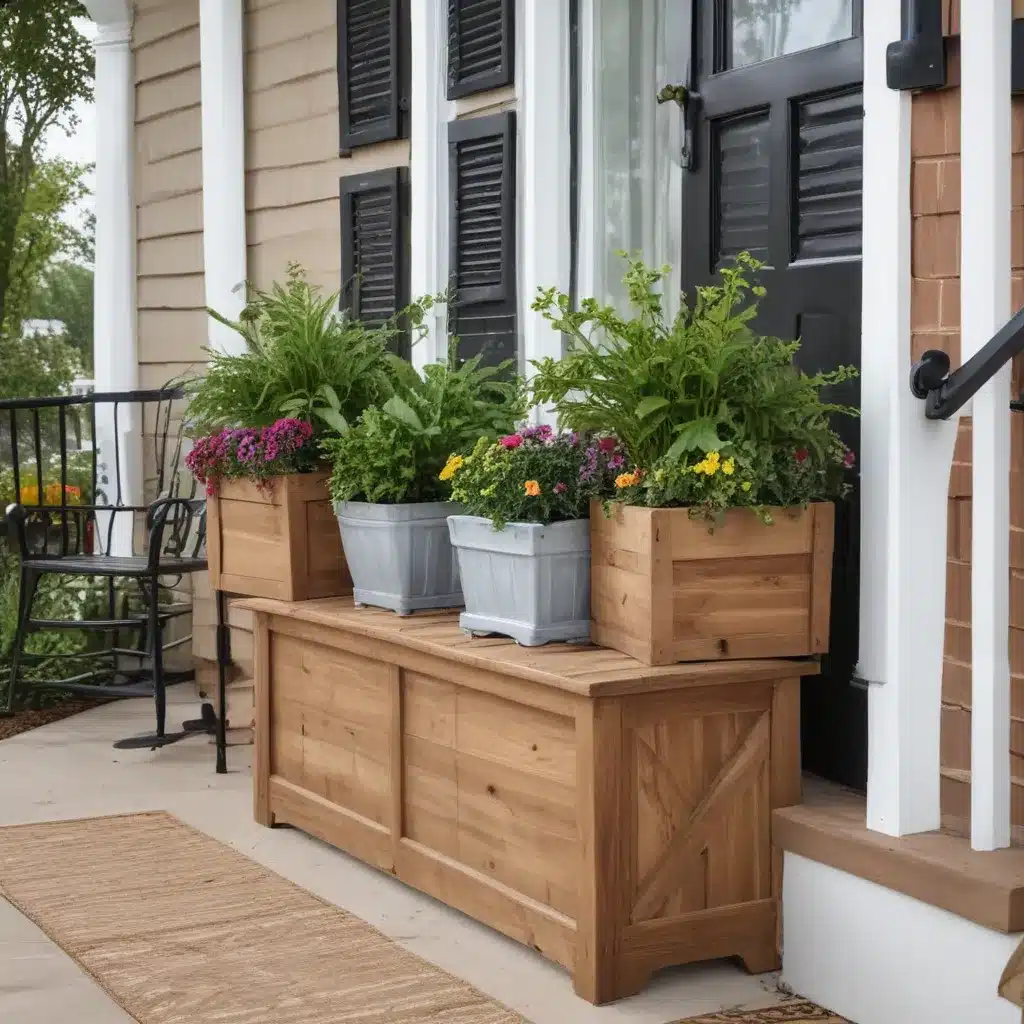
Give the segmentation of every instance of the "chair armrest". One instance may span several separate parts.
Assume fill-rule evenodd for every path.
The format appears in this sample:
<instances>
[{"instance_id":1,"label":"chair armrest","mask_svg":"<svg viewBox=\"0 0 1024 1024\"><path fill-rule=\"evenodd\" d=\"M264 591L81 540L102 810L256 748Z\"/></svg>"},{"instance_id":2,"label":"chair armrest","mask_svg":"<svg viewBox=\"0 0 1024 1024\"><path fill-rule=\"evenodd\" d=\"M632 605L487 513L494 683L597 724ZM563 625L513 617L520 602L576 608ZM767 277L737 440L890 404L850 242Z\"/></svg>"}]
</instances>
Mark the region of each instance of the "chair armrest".
<instances>
[{"instance_id":1,"label":"chair armrest","mask_svg":"<svg viewBox=\"0 0 1024 1024\"><path fill-rule=\"evenodd\" d=\"M16 502L7 506L5 513L5 518L8 525L9 532L12 532L17 543L17 548L20 559L24 560L28 555L27 540L25 526L28 513L26 509L22 504Z\"/></svg>"},{"instance_id":2,"label":"chair armrest","mask_svg":"<svg viewBox=\"0 0 1024 1024\"><path fill-rule=\"evenodd\" d=\"M147 528L149 533L147 558L150 570L154 571L158 569L163 548L165 528L173 510L176 518L180 515L187 517L187 528L195 518L199 518L201 523L205 518L206 503L204 498L160 498L149 507L147 514ZM201 525L200 538L203 532Z\"/></svg>"}]
</instances>

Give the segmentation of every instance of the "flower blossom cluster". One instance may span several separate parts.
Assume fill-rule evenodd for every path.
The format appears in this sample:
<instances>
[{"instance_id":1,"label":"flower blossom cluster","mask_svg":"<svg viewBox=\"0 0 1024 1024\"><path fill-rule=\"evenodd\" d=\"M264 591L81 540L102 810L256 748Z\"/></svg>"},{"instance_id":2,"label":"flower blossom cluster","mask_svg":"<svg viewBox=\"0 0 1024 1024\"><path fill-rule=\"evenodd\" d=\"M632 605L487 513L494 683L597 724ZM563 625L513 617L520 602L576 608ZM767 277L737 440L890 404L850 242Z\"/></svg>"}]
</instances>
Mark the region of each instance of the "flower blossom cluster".
<instances>
[{"instance_id":1,"label":"flower blossom cluster","mask_svg":"<svg viewBox=\"0 0 1024 1024\"><path fill-rule=\"evenodd\" d=\"M226 429L216 434L198 438L185 459L186 465L200 483L204 484L208 495L215 494L217 481L222 478L245 477L260 482L271 476L300 469L304 457L312 457L312 426L307 422L293 418L284 418L265 428L240 428Z\"/></svg>"}]
</instances>

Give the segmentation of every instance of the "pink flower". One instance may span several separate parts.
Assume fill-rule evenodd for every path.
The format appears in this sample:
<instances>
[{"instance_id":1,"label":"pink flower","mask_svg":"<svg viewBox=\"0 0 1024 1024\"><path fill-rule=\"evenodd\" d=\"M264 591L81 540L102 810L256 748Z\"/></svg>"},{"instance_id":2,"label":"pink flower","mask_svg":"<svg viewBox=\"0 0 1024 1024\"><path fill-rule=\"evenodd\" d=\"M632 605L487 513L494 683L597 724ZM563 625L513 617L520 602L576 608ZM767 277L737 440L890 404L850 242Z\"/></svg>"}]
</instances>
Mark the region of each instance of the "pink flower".
<instances>
[{"instance_id":1,"label":"pink flower","mask_svg":"<svg viewBox=\"0 0 1024 1024\"><path fill-rule=\"evenodd\" d=\"M621 454L616 454L609 458L607 465L610 470L615 470L621 468L625 465L625 457Z\"/></svg>"},{"instance_id":2,"label":"pink flower","mask_svg":"<svg viewBox=\"0 0 1024 1024\"><path fill-rule=\"evenodd\" d=\"M614 438L601 438L598 442L598 446L601 452L607 454L613 452L617 446L617 440Z\"/></svg>"},{"instance_id":3,"label":"pink flower","mask_svg":"<svg viewBox=\"0 0 1024 1024\"><path fill-rule=\"evenodd\" d=\"M848 450L843 459L843 463L846 468L852 468L857 458L853 452Z\"/></svg>"},{"instance_id":4,"label":"pink flower","mask_svg":"<svg viewBox=\"0 0 1024 1024\"><path fill-rule=\"evenodd\" d=\"M809 456L809 451L805 448L799 448L794 453L794 458L799 463L805 462Z\"/></svg>"},{"instance_id":5,"label":"pink flower","mask_svg":"<svg viewBox=\"0 0 1024 1024\"><path fill-rule=\"evenodd\" d=\"M523 438L517 434L500 437L500 444L507 449L514 449L522 445Z\"/></svg>"},{"instance_id":6,"label":"pink flower","mask_svg":"<svg viewBox=\"0 0 1024 1024\"><path fill-rule=\"evenodd\" d=\"M553 489L554 493L559 494L563 494L568 491L568 487L566 483L562 482L557 482Z\"/></svg>"}]
</instances>

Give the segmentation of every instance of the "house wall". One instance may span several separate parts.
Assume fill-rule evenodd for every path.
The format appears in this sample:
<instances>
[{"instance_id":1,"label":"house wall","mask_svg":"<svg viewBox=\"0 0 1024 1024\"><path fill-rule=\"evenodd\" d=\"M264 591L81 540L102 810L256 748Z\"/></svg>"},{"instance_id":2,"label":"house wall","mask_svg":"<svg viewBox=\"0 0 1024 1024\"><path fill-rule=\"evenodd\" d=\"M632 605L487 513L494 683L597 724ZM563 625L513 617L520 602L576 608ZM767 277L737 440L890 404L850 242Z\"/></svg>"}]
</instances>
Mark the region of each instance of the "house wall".
<instances>
[{"instance_id":1,"label":"house wall","mask_svg":"<svg viewBox=\"0 0 1024 1024\"><path fill-rule=\"evenodd\" d=\"M296 261L305 268L311 281L334 293L341 287L339 183L341 176L409 165L410 149L408 139L353 149L351 157L339 157L339 107L337 69L337 0L246 0L246 30L247 218L249 280L261 289L284 277L289 262Z\"/></svg>"},{"instance_id":2,"label":"house wall","mask_svg":"<svg viewBox=\"0 0 1024 1024\"><path fill-rule=\"evenodd\" d=\"M198 0L136 0L133 34L136 92L136 163L138 347L140 387L159 387L202 360L206 334L203 258L199 12Z\"/></svg>"},{"instance_id":3,"label":"house wall","mask_svg":"<svg viewBox=\"0 0 1024 1024\"><path fill-rule=\"evenodd\" d=\"M913 98L912 158L913 260L912 322L914 358L930 347L947 351L954 367L960 364L960 153L959 0L945 0L944 15L948 46L948 88L919 94ZM942 805L945 824L967 835L969 831L970 805L971 663L971 419L961 419L949 490L947 564L947 597L943 685L942 736ZM1012 824L1024 827L1024 471L1016 468L1024 465L1024 415L1007 412L1012 424L1010 606L1012 804ZM1013 206L1012 239L1013 309L1024 307L1024 97L1013 101ZM1024 391L1024 361L1018 360L1014 369L1014 393ZM1014 0L1014 17L1024 17L1024 0Z\"/></svg>"}]
</instances>

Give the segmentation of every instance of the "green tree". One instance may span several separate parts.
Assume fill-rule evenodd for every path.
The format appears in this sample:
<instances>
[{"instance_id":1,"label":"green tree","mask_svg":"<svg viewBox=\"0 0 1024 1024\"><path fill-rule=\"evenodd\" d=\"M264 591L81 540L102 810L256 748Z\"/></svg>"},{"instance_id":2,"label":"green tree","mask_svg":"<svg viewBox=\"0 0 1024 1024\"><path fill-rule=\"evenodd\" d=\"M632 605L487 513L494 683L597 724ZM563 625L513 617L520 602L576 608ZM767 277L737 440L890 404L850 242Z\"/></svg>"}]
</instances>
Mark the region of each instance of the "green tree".
<instances>
[{"instance_id":1,"label":"green tree","mask_svg":"<svg viewBox=\"0 0 1024 1024\"><path fill-rule=\"evenodd\" d=\"M28 396L53 392L69 380L75 369L75 352L63 339L41 338L22 342L20 325L30 309L46 268L56 259L77 254L84 244L82 236L63 220L62 214L85 193L82 178L85 168L59 160L42 159L44 136L54 128L70 132L76 128L75 103L93 99L94 60L91 46L74 25L74 19L87 14L80 0L24 0L0 10L0 394Z\"/></svg>"},{"instance_id":2,"label":"green tree","mask_svg":"<svg viewBox=\"0 0 1024 1024\"><path fill-rule=\"evenodd\" d=\"M91 375L93 367L93 270L70 260L60 260L50 265L44 272L40 286L33 299L28 314L31 318L62 321L66 328L65 341L77 353L83 372Z\"/></svg>"}]
</instances>

